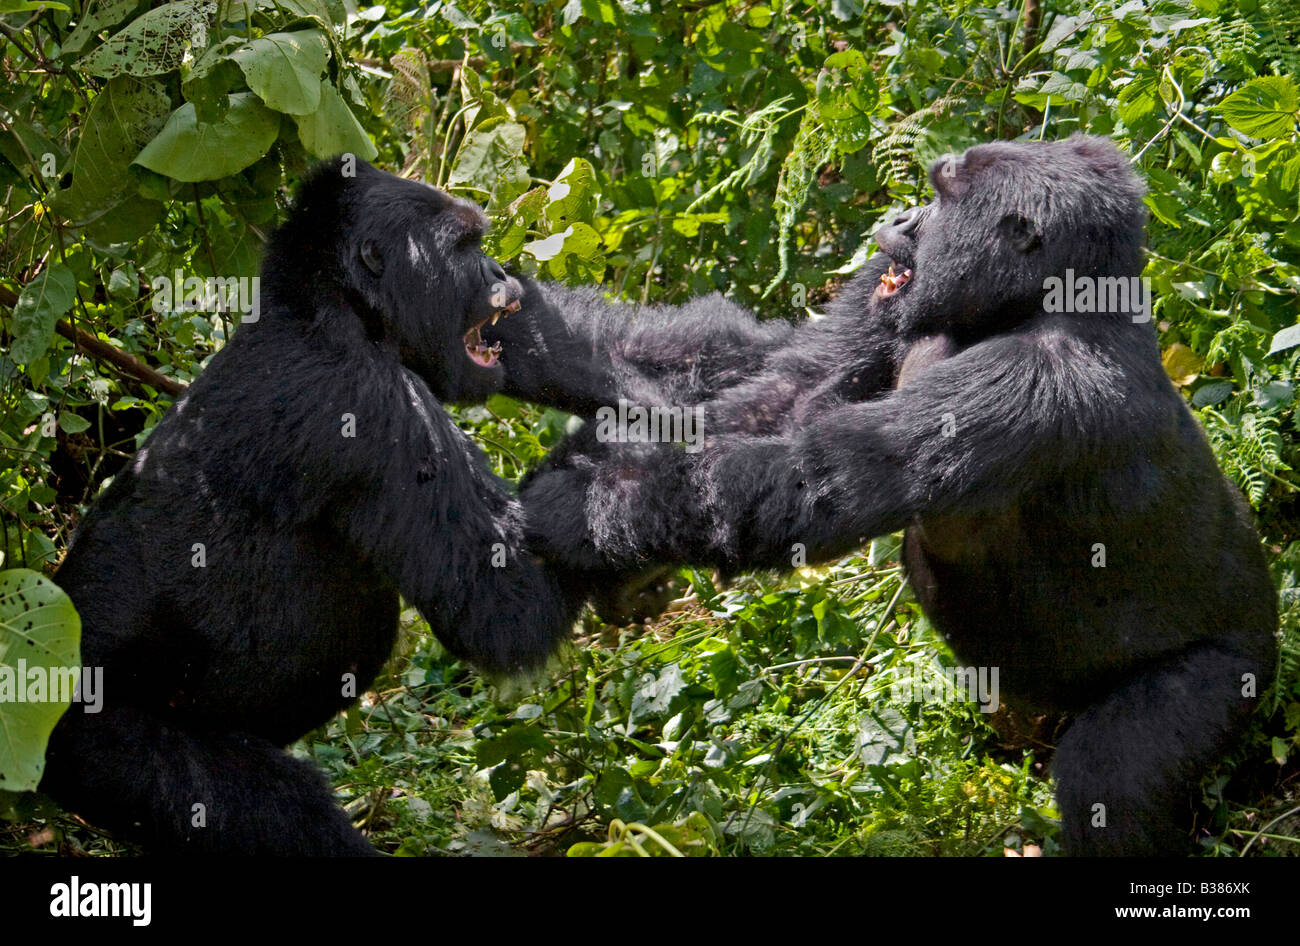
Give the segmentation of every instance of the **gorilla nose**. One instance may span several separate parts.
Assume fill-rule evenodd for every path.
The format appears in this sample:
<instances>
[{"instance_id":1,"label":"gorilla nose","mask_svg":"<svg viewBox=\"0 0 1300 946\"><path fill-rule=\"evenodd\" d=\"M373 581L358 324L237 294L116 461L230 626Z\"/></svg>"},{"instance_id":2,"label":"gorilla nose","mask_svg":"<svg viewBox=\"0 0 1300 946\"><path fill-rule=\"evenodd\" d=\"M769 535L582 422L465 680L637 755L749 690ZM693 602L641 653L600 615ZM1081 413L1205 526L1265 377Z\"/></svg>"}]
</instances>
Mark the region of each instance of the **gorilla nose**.
<instances>
[{"instance_id":1,"label":"gorilla nose","mask_svg":"<svg viewBox=\"0 0 1300 946\"><path fill-rule=\"evenodd\" d=\"M921 215L920 208L910 208L901 213L892 220L889 226L903 234L910 232L917 224Z\"/></svg>"},{"instance_id":2,"label":"gorilla nose","mask_svg":"<svg viewBox=\"0 0 1300 946\"><path fill-rule=\"evenodd\" d=\"M503 283L508 279L502 266L494 259L488 258L487 263L487 273L491 282L498 282Z\"/></svg>"}]
</instances>

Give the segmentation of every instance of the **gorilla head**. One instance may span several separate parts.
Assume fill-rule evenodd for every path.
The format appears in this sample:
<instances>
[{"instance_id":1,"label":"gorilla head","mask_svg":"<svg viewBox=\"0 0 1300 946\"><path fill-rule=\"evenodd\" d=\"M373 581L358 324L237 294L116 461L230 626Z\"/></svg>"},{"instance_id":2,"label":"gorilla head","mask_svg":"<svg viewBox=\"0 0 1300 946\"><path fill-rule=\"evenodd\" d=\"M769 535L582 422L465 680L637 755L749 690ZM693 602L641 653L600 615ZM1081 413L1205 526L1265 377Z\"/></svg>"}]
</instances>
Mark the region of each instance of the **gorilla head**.
<instances>
[{"instance_id":1,"label":"gorilla head","mask_svg":"<svg viewBox=\"0 0 1300 946\"><path fill-rule=\"evenodd\" d=\"M1144 225L1143 188L1123 155L1105 139L1079 136L1055 143L988 143L935 161L929 174L937 196L931 204L903 212L875 233L882 252L866 278L878 280L871 305L907 336L940 331L961 335L981 335L1017 324L1042 309L1045 279L1071 268L1079 276L1136 277L1142 270L1141 244Z\"/></svg>"},{"instance_id":2,"label":"gorilla head","mask_svg":"<svg viewBox=\"0 0 1300 946\"><path fill-rule=\"evenodd\" d=\"M276 274L275 284L262 286L272 303L307 319L320 321L322 313L349 312L359 317L369 340L394 352L404 365L422 377L441 402L479 402L500 388L504 380L498 346L484 344L479 331L487 322L519 308L521 285L481 251L481 242L489 223L480 208L422 183L396 178L360 161L340 157L322 163L301 186L294 215L272 236L264 272Z\"/></svg>"}]
</instances>

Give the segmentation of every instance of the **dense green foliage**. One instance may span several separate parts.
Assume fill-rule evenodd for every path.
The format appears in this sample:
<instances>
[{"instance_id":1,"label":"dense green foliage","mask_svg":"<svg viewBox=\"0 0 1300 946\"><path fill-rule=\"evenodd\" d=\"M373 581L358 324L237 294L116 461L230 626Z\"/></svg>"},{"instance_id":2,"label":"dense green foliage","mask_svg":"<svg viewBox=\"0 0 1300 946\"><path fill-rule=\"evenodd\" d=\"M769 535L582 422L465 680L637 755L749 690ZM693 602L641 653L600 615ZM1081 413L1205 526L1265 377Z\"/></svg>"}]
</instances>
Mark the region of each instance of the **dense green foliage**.
<instances>
[{"instance_id":1,"label":"dense green foliage","mask_svg":"<svg viewBox=\"0 0 1300 946\"><path fill-rule=\"evenodd\" d=\"M1198 409L1222 465L1255 506L1283 595L1283 670L1234 781L1211 780L1201 815L1207 851L1233 852L1268 825L1252 850L1296 852L1297 824L1294 777L1300 744L1300 505L1295 406L1300 322L1300 16L1291 0L1048 0L991 6L960 0L901 5L847 0L671 3L653 0L390 2L350 13L338 0L68 0L68 4L0 0L0 184L4 189L0 276L0 519L4 567L52 568L84 506L166 409L171 396L223 342L234 319L224 313L155 305L158 277L251 276L290 185L314 158L345 150L484 202L495 220L492 251L548 278L600 284L630 299L676 301L717 289L773 318L803 318L863 259L880 215L925 197L928 161L987 139L1107 134L1130 152L1150 184L1149 264L1167 369ZM445 655L412 611L402 652L363 704L297 748L324 763L382 845L401 851L523 849L588 853L998 853L1004 845L1052 842L1050 786L1040 778L1052 722L999 720L1000 738L970 703L891 701L890 687L951 662L902 587L892 542L879 540L865 555L786 578L751 576L724 590L707 573L682 572L691 595L641 637L586 619L584 637L542 679L495 688ZM517 477L564 431L565 417L498 398L459 414L505 476ZM56 835L74 846L92 840L55 815ZM27 822L50 815L27 795L18 807ZM152 370L86 349L89 338Z\"/></svg>"}]
</instances>

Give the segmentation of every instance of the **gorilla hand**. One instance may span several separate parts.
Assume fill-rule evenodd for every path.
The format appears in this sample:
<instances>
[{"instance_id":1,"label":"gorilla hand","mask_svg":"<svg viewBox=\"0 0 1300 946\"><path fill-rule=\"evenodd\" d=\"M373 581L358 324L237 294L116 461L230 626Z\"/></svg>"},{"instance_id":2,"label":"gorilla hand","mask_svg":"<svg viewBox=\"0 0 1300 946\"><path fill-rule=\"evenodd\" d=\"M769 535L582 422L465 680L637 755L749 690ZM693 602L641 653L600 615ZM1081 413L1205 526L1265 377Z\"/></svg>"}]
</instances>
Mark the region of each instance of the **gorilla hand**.
<instances>
[{"instance_id":1,"label":"gorilla hand","mask_svg":"<svg viewBox=\"0 0 1300 946\"><path fill-rule=\"evenodd\" d=\"M672 444L618 444L598 442L590 425L563 442L521 485L520 499L524 503L527 539L535 552L554 565L575 570L614 573L625 578L650 567L683 561L685 556L675 540L681 523L697 523L699 500L693 496L693 457Z\"/></svg>"}]
</instances>

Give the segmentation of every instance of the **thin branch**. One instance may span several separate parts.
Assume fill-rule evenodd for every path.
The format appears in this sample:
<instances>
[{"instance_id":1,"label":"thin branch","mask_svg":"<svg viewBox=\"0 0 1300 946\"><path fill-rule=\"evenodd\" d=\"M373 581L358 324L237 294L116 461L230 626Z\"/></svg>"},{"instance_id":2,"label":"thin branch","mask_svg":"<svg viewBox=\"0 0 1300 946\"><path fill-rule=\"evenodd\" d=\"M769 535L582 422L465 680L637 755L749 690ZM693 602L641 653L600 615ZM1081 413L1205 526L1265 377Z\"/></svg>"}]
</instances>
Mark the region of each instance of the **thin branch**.
<instances>
[{"instance_id":1,"label":"thin branch","mask_svg":"<svg viewBox=\"0 0 1300 946\"><path fill-rule=\"evenodd\" d=\"M79 348L101 361L107 362L134 379L152 386L172 396L180 396L188 388L184 383L164 375L135 357L112 346L91 334L61 319L56 324L56 332L71 341ZM0 287L0 304L12 308L18 301L17 294L5 287Z\"/></svg>"}]
</instances>

